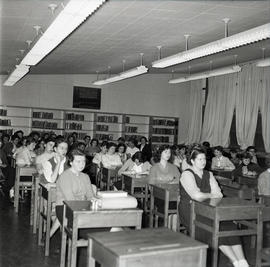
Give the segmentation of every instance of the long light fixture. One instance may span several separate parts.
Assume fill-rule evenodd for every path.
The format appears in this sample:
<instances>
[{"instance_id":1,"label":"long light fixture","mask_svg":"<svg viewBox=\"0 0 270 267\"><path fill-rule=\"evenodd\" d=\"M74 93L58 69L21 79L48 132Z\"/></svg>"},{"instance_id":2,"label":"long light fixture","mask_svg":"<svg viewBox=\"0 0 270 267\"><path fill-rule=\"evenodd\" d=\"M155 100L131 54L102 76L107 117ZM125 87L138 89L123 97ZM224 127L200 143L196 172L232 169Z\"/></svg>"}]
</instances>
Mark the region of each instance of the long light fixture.
<instances>
[{"instance_id":1,"label":"long light fixture","mask_svg":"<svg viewBox=\"0 0 270 267\"><path fill-rule=\"evenodd\" d=\"M243 32L241 32L224 38L192 49L155 61L152 64L153 67L158 68L163 68L178 64L192 60L198 58L206 56L227 50L249 44L255 42L270 38L270 23L268 23Z\"/></svg>"},{"instance_id":2,"label":"long light fixture","mask_svg":"<svg viewBox=\"0 0 270 267\"><path fill-rule=\"evenodd\" d=\"M19 64L21 65L16 65L16 67L13 71L9 76L7 80L4 82L4 86L12 86L22 78L29 72L29 68L31 67L25 65Z\"/></svg>"},{"instance_id":3,"label":"long light fixture","mask_svg":"<svg viewBox=\"0 0 270 267\"><path fill-rule=\"evenodd\" d=\"M189 81L207 78L215 76L218 76L232 73L239 72L241 71L241 67L238 65L232 65L234 66L225 67L212 70L203 72L196 73L186 76L174 79L169 80L169 83L172 84L180 83Z\"/></svg>"},{"instance_id":4,"label":"long light fixture","mask_svg":"<svg viewBox=\"0 0 270 267\"><path fill-rule=\"evenodd\" d=\"M149 72L147 67L143 65L143 53L141 53L141 65L131 69L122 72L116 75L108 77L108 78L101 80L97 80L92 83L95 85L102 85L118 81L133 77ZM123 62L123 70L124 68L124 60Z\"/></svg>"},{"instance_id":5,"label":"long light fixture","mask_svg":"<svg viewBox=\"0 0 270 267\"><path fill-rule=\"evenodd\" d=\"M21 62L21 64L28 65L32 66L37 64L56 47L69 35L93 13L97 9L107 0L70 0L61 12L52 23L48 28L41 36L37 41L32 48L26 55Z\"/></svg>"}]
</instances>

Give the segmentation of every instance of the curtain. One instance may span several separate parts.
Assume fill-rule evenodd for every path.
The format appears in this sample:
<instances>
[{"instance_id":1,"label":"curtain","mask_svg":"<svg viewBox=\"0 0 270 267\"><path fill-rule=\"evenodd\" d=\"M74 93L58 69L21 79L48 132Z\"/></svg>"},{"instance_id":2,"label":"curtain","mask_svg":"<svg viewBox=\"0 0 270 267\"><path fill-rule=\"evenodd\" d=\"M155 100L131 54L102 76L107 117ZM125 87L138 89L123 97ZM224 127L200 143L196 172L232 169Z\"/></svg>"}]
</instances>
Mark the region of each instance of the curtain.
<instances>
[{"instance_id":1,"label":"curtain","mask_svg":"<svg viewBox=\"0 0 270 267\"><path fill-rule=\"evenodd\" d=\"M189 144L196 143L200 141L201 132L202 120L202 110L203 100L202 96L203 80L197 80L195 81L191 81L190 84L190 93L189 108L190 120L189 118L188 133L187 138L185 143Z\"/></svg>"},{"instance_id":2,"label":"curtain","mask_svg":"<svg viewBox=\"0 0 270 267\"><path fill-rule=\"evenodd\" d=\"M238 143L242 149L246 149L248 146L253 145L256 131L257 122L259 107L259 103L261 99L261 92L262 90L261 85L262 73L261 69L253 65L248 65L243 67L239 80L239 85L237 89L236 96L236 134Z\"/></svg>"},{"instance_id":3,"label":"curtain","mask_svg":"<svg viewBox=\"0 0 270 267\"><path fill-rule=\"evenodd\" d=\"M209 83L208 96L205 110L203 126L201 141L206 141L210 142L211 146L215 146L219 145L224 146L229 146L229 137L232 119L235 106L235 101L236 91L238 83L238 73L237 73L209 78Z\"/></svg>"},{"instance_id":4,"label":"curtain","mask_svg":"<svg viewBox=\"0 0 270 267\"><path fill-rule=\"evenodd\" d=\"M262 121L262 133L264 142L265 150L265 151L269 153L270 151L270 69L269 67L267 68L261 68L262 73L261 86L260 110L261 111Z\"/></svg>"}]
</instances>

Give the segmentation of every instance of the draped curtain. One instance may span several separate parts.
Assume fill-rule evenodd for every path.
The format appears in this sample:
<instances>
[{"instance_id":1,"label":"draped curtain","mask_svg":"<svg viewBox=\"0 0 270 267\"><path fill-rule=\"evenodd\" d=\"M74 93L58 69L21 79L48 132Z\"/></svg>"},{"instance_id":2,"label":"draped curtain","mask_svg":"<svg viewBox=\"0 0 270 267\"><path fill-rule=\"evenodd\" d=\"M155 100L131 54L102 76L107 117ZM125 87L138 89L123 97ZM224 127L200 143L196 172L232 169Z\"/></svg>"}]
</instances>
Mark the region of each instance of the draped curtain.
<instances>
[{"instance_id":1,"label":"draped curtain","mask_svg":"<svg viewBox=\"0 0 270 267\"><path fill-rule=\"evenodd\" d=\"M261 91L260 108L262 120L262 133L266 152L270 153L270 69L269 67L267 68L263 68L261 69L262 73L261 87Z\"/></svg>"},{"instance_id":2,"label":"draped curtain","mask_svg":"<svg viewBox=\"0 0 270 267\"><path fill-rule=\"evenodd\" d=\"M242 68L241 74L239 80L239 85L237 89L236 98L236 134L238 143L242 149L246 149L248 146L253 145L256 131L257 121L260 102L262 99L262 69L259 68L253 65L247 65Z\"/></svg>"},{"instance_id":3,"label":"draped curtain","mask_svg":"<svg viewBox=\"0 0 270 267\"><path fill-rule=\"evenodd\" d=\"M202 119L202 109L203 101L202 96L203 80L197 80L195 81L191 81L190 84L190 90L189 111L190 117L189 121L188 132L186 143L189 144L194 143L198 143L200 140L201 133Z\"/></svg>"},{"instance_id":4,"label":"draped curtain","mask_svg":"<svg viewBox=\"0 0 270 267\"><path fill-rule=\"evenodd\" d=\"M208 96L205 110L203 126L201 141L206 141L210 142L211 146L221 145L222 146L229 146L229 137L232 119L235 106L236 93L238 84L238 73L225 75L209 78Z\"/></svg>"}]
</instances>

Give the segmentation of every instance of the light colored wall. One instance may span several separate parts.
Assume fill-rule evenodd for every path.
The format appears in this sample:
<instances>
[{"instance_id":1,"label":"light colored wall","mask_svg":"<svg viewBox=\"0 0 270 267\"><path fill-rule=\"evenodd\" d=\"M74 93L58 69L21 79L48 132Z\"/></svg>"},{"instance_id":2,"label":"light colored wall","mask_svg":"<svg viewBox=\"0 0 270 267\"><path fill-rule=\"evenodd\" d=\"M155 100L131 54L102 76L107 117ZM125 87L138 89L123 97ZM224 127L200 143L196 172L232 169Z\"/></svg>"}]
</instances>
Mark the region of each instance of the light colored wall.
<instances>
[{"instance_id":1,"label":"light colored wall","mask_svg":"<svg viewBox=\"0 0 270 267\"><path fill-rule=\"evenodd\" d=\"M108 112L147 115L170 116L179 118L179 126L178 142L184 141L186 137L188 123L189 83L173 85L168 84L169 75L149 74L133 78L102 86L101 111ZM93 87L91 83L96 79L96 75L28 75L12 87L6 87L2 85L6 77L0 75L0 104L5 105L51 108L68 109L72 109L73 86L78 86Z\"/></svg>"}]
</instances>

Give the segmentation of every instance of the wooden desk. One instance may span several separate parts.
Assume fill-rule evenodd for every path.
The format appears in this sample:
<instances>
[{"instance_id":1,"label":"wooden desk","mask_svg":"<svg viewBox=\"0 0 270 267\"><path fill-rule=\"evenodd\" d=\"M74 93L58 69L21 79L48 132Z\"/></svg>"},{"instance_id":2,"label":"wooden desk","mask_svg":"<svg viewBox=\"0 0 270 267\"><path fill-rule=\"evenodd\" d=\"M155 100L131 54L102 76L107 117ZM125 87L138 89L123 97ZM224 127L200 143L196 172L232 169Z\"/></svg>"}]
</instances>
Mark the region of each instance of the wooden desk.
<instances>
[{"instance_id":1,"label":"wooden desk","mask_svg":"<svg viewBox=\"0 0 270 267\"><path fill-rule=\"evenodd\" d=\"M243 185L247 185L249 187L257 187L258 183L258 175L253 176L247 175L239 175L235 177L235 181L240 184Z\"/></svg>"},{"instance_id":2,"label":"wooden desk","mask_svg":"<svg viewBox=\"0 0 270 267\"><path fill-rule=\"evenodd\" d=\"M223 195L227 197L237 197L242 199L255 200L256 198L256 191L252 188L250 188L245 185L241 185L226 178L218 177L220 178L216 178L222 190Z\"/></svg>"},{"instance_id":3,"label":"wooden desk","mask_svg":"<svg viewBox=\"0 0 270 267\"><path fill-rule=\"evenodd\" d=\"M237 236L250 235L257 235L256 262L256 267L261 267L262 230L262 205L255 203L251 201L244 200L237 198L224 198L220 199L208 199L201 202L193 201L191 207L191 236L195 238L195 226L203 229L212 234L212 244L210 244L213 251L212 258L212 267L216 267L218 260L218 238L221 237ZM239 230L223 231L219 231L219 224L223 221L236 221L248 227L248 229ZM197 215L205 217L213 221L213 226L208 225L196 220ZM253 220L248 222L247 220Z\"/></svg>"},{"instance_id":4,"label":"wooden desk","mask_svg":"<svg viewBox=\"0 0 270 267\"><path fill-rule=\"evenodd\" d=\"M141 200L141 204L145 212L147 212L148 194L148 175L138 175L126 174L122 174L122 190L124 190L137 199ZM139 192L135 192L135 189L139 190L137 191Z\"/></svg>"},{"instance_id":5,"label":"wooden desk","mask_svg":"<svg viewBox=\"0 0 270 267\"><path fill-rule=\"evenodd\" d=\"M78 240L78 230L83 228L122 227L134 227L137 229L141 229L142 213L144 211L137 209L126 209L104 210L92 210L91 201L64 201L63 222L62 232L61 255L60 267L65 267L66 242L69 237L68 265L70 267L75 267L77 259L77 247L88 246L88 240Z\"/></svg>"},{"instance_id":6,"label":"wooden desk","mask_svg":"<svg viewBox=\"0 0 270 267\"><path fill-rule=\"evenodd\" d=\"M211 169L211 173L212 172L214 176L221 177L229 179L232 179L232 174L233 170L219 169Z\"/></svg>"},{"instance_id":7,"label":"wooden desk","mask_svg":"<svg viewBox=\"0 0 270 267\"><path fill-rule=\"evenodd\" d=\"M103 165L101 168L101 180L104 185L105 190L110 190L112 183L112 181L117 181L118 173L119 168L113 169L105 168Z\"/></svg>"},{"instance_id":8,"label":"wooden desk","mask_svg":"<svg viewBox=\"0 0 270 267\"><path fill-rule=\"evenodd\" d=\"M159 216L163 217L164 221L163 225L164 227L168 227L168 220L169 214L178 214L177 205L178 207L179 197L179 184L150 184L149 187L151 193L150 204L150 214L149 227L153 227L153 218L155 215L155 227L158 227L158 218ZM157 203L155 206L155 200L158 200L157 199L162 201L162 207L159 207ZM172 209L169 208L169 204L171 203L174 202L176 208Z\"/></svg>"},{"instance_id":9,"label":"wooden desk","mask_svg":"<svg viewBox=\"0 0 270 267\"><path fill-rule=\"evenodd\" d=\"M14 189L14 202L15 212L18 213L19 205L19 192L20 188L23 188L24 190L24 187L32 190L33 180L32 174L36 172L36 168L33 166L16 166L16 171ZM31 177L31 180L29 181L21 181L20 177L22 176L27 176Z\"/></svg>"},{"instance_id":10,"label":"wooden desk","mask_svg":"<svg viewBox=\"0 0 270 267\"><path fill-rule=\"evenodd\" d=\"M102 267L150 267L148 266L163 267L167 266L174 267L206 267L206 253L207 245L194 240L183 234L174 232L168 229L162 228L156 229L147 229L131 231L126 231L114 233L99 233L89 234L88 259L88 267L95 267L95 260L100 263Z\"/></svg>"}]
</instances>

